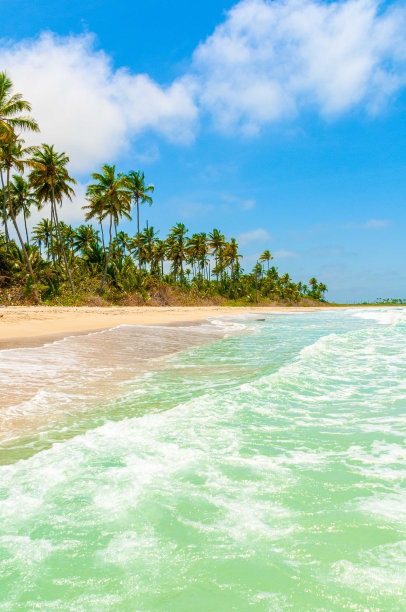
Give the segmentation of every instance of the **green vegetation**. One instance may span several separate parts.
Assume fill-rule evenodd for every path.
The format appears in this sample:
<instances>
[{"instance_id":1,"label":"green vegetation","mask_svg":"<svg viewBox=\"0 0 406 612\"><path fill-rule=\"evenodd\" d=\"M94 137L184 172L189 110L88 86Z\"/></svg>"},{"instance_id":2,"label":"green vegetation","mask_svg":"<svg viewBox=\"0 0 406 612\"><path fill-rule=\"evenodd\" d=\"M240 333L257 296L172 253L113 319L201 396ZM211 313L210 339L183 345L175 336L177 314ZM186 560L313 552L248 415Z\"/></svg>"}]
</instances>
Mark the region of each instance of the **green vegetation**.
<instances>
[{"instance_id":1,"label":"green vegetation","mask_svg":"<svg viewBox=\"0 0 406 612\"><path fill-rule=\"evenodd\" d=\"M406 299L402 298L377 298L377 300L372 304L383 305L405 305L406 303ZM368 302L364 302L364 304L368 304Z\"/></svg>"},{"instance_id":2,"label":"green vegetation","mask_svg":"<svg viewBox=\"0 0 406 612\"><path fill-rule=\"evenodd\" d=\"M126 174L117 172L114 165L103 165L99 172L92 174L93 183L89 184L83 218L90 223L74 228L60 220L59 212L64 202L71 200L76 182L67 169L69 158L66 154L56 152L53 146L25 147L20 134L23 130L39 131L38 125L28 114L32 107L20 94L12 94L12 83L4 73L0 73L0 176L1 218L3 229L0 233L0 303L101 304L105 303L128 304L179 304L224 303L241 305L252 303L311 303L323 300L327 287L312 277L307 285L293 282L288 274L280 275L276 267L269 265L273 258L269 250L264 251L251 272L244 272L236 239L227 240L219 229L189 235L184 223L176 223L164 240L153 227L140 228L140 210L143 204L151 205L154 186L146 184L143 171L131 171ZM30 238L26 221L34 207L41 210L48 205L48 216L36 225ZM130 220L133 209L137 216L137 233L133 237L119 230L120 220ZM10 238L10 224L14 229L19 242ZM25 226L22 234L19 226L21 218Z\"/></svg>"}]
</instances>

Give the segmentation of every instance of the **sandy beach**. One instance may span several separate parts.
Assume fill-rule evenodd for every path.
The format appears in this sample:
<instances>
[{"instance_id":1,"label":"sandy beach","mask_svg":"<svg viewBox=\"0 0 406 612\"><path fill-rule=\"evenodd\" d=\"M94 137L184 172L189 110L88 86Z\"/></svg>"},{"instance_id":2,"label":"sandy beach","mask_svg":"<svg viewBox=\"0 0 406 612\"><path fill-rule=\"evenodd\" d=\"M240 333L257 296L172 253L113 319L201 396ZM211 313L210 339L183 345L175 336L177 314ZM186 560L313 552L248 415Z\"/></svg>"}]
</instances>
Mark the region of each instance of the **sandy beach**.
<instances>
[{"instance_id":1,"label":"sandy beach","mask_svg":"<svg viewBox=\"0 0 406 612\"><path fill-rule=\"evenodd\" d=\"M120 325L163 325L202 320L208 317L232 316L250 313L283 313L310 312L335 309L336 307L327 306L323 307L220 307L216 306L198 307L52 307L41 306L34 307L15 306L0 308L0 349L15 347L36 346L61 338L67 335L74 335L111 328Z\"/></svg>"}]
</instances>

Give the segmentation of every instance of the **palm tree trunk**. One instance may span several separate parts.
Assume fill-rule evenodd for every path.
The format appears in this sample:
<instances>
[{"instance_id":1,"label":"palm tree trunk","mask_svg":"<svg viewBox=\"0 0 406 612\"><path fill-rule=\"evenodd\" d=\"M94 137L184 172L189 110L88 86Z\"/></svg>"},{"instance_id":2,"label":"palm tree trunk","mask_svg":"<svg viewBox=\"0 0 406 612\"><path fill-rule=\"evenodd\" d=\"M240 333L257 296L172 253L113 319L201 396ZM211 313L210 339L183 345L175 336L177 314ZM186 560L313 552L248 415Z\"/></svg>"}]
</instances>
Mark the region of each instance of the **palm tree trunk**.
<instances>
[{"instance_id":1,"label":"palm tree trunk","mask_svg":"<svg viewBox=\"0 0 406 612\"><path fill-rule=\"evenodd\" d=\"M113 219L111 214L110 216L109 237L109 248L107 257L103 276L101 284L99 290L99 294L101 297L107 273L107 270L111 254L112 244L112 223Z\"/></svg>"},{"instance_id":2,"label":"palm tree trunk","mask_svg":"<svg viewBox=\"0 0 406 612\"><path fill-rule=\"evenodd\" d=\"M8 254L9 247L8 242L9 244L9 237L7 220L6 201L6 194L4 182L3 173L1 169L0 168L0 173L1 181L3 192L3 219L5 230L6 246L6 250Z\"/></svg>"},{"instance_id":3,"label":"palm tree trunk","mask_svg":"<svg viewBox=\"0 0 406 612\"><path fill-rule=\"evenodd\" d=\"M152 274L152 254L151 239L149 231L148 223L148 219L146 223L147 232L147 236L149 252L150 274L151 272Z\"/></svg>"},{"instance_id":4,"label":"palm tree trunk","mask_svg":"<svg viewBox=\"0 0 406 612\"><path fill-rule=\"evenodd\" d=\"M39 299L36 281L30 261L20 232L17 224L16 219L14 212L10 191L10 168L7 171L7 188L9 203L10 212L13 223L14 226L21 245L22 252L28 268L30 274L33 280L34 284L33 292L35 304L39 304Z\"/></svg>"},{"instance_id":5,"label":"palm tree trunk","mask_svg":"<svg viewBox=\"0 0 406 612\"><path fill-rule=\"evenodd\" d=\"M55 214L55 207L53 203L51 201L51 221L56 229L56 245L57 257L59 265L61 265L61 257L62 257L61 253L61 249L58 237L57 224L57 222Z\"/></svg>"},{"instance_id":6,"label":"palm tree trunk","mask_svg":"<svg viewBox=\"0 0 406 612\"><path fill-rule=\"evenodd\" d=\"M23 213L25 229L27 241L27 246L29 243L29 238L28 234L27 223L26 214L24 206L23 207Z\"/></svg>"},{"instance_id":7,"label":"palm tree trunk","mask_svg":"<svg viewBox=\"0 0 406 612\"><path fill-rule=\"evenodd\" d=\"M54 208L55 219L56 221L57 235L61 248L65 265L66 270L69 280L71 288L72 294L74 294L74 288L69 268L67 260L64 245L61 236L58 217L56 207L54 200L54 188L52 184L52 200L51 204Z\"/></svg>"},{"instance_id":8,"label":"palm tree trunk","mask_svg":"<svg viewBox=\"0 0 406 612\"><path fill-rule=\"evenodd\" d=\"M105 248L104 235L102 221L101 216L99 220L101 230L101 234L102 238L103 249Z\"/></svg>"},{"instance_id":9,"label":"palm tree trunk","mask_svg":"<svg viewBox=\"0 0 406 612\"><path fill-rule=\"evenodd\" d=\"M49 250L51 251L51 255L56 275L57 280L59 283L59 276L57 268L54 249L53 234L53 207L51 202L51 208L50 229L50 233L48 249L48 259L49 257Z\"/></svg>"},{"instance_id":10,"label":"palm tree trunk","mask_svg":"<svg viewBox=\"0 0 406 612\"><path fill-rule=\"evenodd\" d=\"M137 235L138 249L139 269L139 278L141 282L141 257L140 238L140 234L139 213L139 199L137 196L136 200L137 210Z\"/></svg>"}]
</instances>

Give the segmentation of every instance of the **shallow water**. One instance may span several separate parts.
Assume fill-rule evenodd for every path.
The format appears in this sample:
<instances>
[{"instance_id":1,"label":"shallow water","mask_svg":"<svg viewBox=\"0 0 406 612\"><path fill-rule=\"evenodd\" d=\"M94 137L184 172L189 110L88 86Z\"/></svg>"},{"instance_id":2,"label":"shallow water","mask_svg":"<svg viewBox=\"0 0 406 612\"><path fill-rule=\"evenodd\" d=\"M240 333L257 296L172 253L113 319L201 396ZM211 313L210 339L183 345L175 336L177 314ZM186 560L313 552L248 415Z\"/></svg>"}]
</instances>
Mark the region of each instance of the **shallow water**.
<instances>
[{"instance_id":1,"label":"shallow water","mask_svg":"<svg viewBox=\"0 0 406 612\"><path fill-rule=\"evenodd\" d=\"M0 610L160 611L399 610L406 609L406 448L406 309L271 315L262 322L247 318L233 331L220 324L198 328L135 332L133 327L109 331L110 338L83 337L46 348L0 352L0 371L4 380L18 370L17 388L4 411L32 417L25 428L13 421L12 435L2 443L0 475ZM151 333L157 346L168 343L167 358L144 359ZM41 387L37 375L46 367L46 383ZM49 407L59 418L42 420ZM100 370L92 371L96 352Z\"/></svg>"}]
</instances>

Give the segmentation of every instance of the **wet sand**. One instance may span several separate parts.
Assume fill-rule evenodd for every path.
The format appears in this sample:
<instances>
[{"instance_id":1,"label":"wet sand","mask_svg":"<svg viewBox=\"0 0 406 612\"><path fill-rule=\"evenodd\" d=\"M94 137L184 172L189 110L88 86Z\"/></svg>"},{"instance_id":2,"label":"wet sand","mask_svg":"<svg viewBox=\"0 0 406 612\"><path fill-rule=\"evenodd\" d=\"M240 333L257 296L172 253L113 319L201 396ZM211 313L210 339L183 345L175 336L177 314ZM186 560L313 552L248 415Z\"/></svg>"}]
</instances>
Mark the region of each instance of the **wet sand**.
<instances>
[{"instance_id":1,"label":"wet sand","mask_svg":"<svg viewBox=\"0 0 406 612\"><path fill-rule=\"evenodd\" d=\"M25 433L37 431L54 423L62 423L68 419L80 422L87 412L104 403L126 395L128 386L151 371L158 371L167 368L166 358L181 351L224 337L225 327L198 322L196 326L188 323L183 327L178 324L147 327L141 326L119 327L98 331L55 334L47 337L43 336L16 339L13 346L6 340L7 345L0 355L0 445L5 439L15 438Z\"/></svg>"},{"instance_id":2,"label":"wet sand","mask_svg":"<svg viewBox=\"0 0 406 612\"><path fill-rule=\"evenodd\" d=\"M0 308L0 349L32 347L41 345L71 336L107 329L121 325L170 325L197 321L212 317L232 316L250 313L284 313L307 312L336 309L334 306L310 307L221 307L217 306L199 307L76 307L16 306Z\"/></svg>"}]
</instances>

